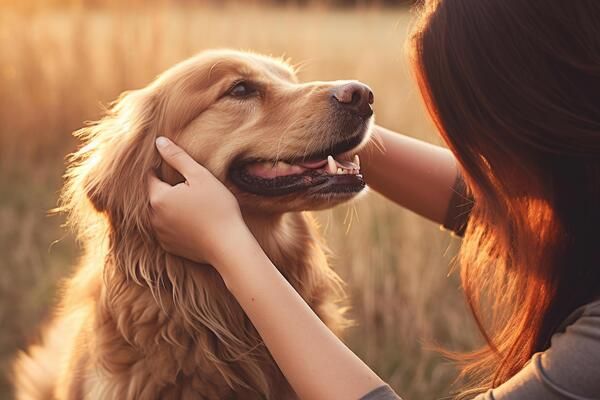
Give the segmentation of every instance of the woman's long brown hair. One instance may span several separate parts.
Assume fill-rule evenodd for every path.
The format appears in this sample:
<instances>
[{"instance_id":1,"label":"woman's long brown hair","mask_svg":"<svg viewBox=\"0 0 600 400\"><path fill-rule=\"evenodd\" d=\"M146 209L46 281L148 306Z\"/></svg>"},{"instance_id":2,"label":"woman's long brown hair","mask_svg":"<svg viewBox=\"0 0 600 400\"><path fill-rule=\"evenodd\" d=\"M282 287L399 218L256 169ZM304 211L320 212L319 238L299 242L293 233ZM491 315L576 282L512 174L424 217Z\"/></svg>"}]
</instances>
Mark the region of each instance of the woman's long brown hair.
<instances>
[{"instance_id":1,"label":"woman's long brown hair","mask_svg":"<svg viewBox=\"0 0 600 400\"><path fill-rule=\"evenodd\" d=\"M475 201L460 254L462 284L466 298L487 345L478 351L460 356L463 376L469 378L463 396L500 385L520 370L534 353L548 349L552 335L570 312L600 296L600 103L600 0L439 0L426 4L412 37L412 60L427 107L444 139L457 158Z\"/></svg>"}]
</instances>

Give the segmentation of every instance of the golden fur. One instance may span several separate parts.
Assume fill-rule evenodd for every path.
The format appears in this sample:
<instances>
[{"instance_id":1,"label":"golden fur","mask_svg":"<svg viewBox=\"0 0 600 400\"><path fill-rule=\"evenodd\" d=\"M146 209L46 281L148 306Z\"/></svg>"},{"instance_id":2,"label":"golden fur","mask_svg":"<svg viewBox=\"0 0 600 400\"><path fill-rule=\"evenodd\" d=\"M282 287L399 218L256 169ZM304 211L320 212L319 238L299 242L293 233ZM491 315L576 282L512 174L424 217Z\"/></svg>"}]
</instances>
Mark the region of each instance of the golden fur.
<instances>
[{"instance_id":1,"label":"golden fur","mask_svg":"<svg viewBox=\"0 0 600 400\"><path fill-rule=\"evenodd\" d=\"M227 168L235 158L246 153L264 159L302 154L331 144L328 129L333 116L322 105L335 82L298 83L293 69L283 61L253 54L230 51L208 51L170 68L146 88L124 93L103 119L77 132L84 144L71 158L61 202L85 252L80 267L65 285L61 303L41 343L19 356L14 369L17 399L282 399L295 397L252 325L213 268L165 253L155 240L149 221L149 206L146 181L149 170L156 169L163 179L175 184L182 178L162 162L153 144L157 135L168 135L230 187L238 198L247 223L272 261L328 326L338 333L346 326L339 278L329 267L312 219L304 210L329 207L351 197L290 195L279 198L260 197L241 192L227 181ZM225 90L239 77L259 82L267 95L247 102L222 97Z\"/></svg>"}]
</instances>

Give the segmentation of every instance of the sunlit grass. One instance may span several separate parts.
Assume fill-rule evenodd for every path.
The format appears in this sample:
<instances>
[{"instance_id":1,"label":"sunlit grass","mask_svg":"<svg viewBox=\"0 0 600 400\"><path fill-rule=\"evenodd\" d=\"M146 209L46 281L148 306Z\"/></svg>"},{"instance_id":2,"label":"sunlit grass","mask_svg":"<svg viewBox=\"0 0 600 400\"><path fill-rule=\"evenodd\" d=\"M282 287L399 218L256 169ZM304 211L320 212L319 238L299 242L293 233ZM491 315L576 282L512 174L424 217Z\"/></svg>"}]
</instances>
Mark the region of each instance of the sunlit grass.
<instances>
[{"instance_id":1,"label":"sunlit grass","mask_svg":"<svg viewBox=\"0 0 600 400\"><path fill-rule=\"evenodd\" d=\"M78 254L71 237L60 228L61 217L47 217L47 210L54 206L64 167L63 157L77 146L69 134L85 121L99 117L102 107L124 90L141 87L170 65L206 48L231 47L290 57L293 63L300 63L302 80L359 79L374 88L377 121L385 126L437 143L432 126L427 120L405 59L403 47L410 20L407 11L335 11L233 7L216 9L158 8L135 11L47 11L24 15L2 11L0 15L0 256L0 367L5 371L15 349L36 336L36 328L51 304L57 280L69 272ZM474 334L469 334L470 321L462 301L456 277L446 277L457 243L436 226L371 194L354 204L318 215L333 253L332 262L347 282L352 298L353 316L357 323L346 341L406 398L419 399L446 395L455 371L435 353L425 348L435 341L454 348L466 348L476 340ZM7 385L0 389L0 397L9 398Z\"/></svg>"}]
</instances>

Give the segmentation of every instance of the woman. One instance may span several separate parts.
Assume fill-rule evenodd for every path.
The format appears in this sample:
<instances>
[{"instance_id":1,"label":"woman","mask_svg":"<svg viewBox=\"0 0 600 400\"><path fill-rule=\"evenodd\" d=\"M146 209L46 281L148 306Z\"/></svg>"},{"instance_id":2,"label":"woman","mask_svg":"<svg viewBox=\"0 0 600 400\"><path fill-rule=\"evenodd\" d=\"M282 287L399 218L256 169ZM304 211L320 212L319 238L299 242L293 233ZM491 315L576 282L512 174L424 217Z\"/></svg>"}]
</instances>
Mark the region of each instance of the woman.
<instances>
[{"instance_id":1,"label":"woman","mask_svg":"<svg viewBox=\"0 0 600 400\"><path fill-rule=\"evenodd\" d=\"M488 344L481 351L461 357L462 371L470 383L459 396L480 399L599 399L600 395L600 251L596 231L600 223L600 2L596 0L441 0L427 5L411 40L412 60L423 96L432 117L451 152L376 127L388 152L370 160L368 148L362 155L365 177L370 186L394 201L465 235L460 253L461 277L467 301ZM151 178L150 192L155 206L154 221L159 239L167 250L214 266L255 325L287 379L302 399L398 399L386 384L329 331L277 271L244 224L235 198L211 175L168 140L160 137L156 145L165 160L187 177L188 183L173 187ZM188 236L186 243L176 240Z\"/></svg>"}]
</instances>

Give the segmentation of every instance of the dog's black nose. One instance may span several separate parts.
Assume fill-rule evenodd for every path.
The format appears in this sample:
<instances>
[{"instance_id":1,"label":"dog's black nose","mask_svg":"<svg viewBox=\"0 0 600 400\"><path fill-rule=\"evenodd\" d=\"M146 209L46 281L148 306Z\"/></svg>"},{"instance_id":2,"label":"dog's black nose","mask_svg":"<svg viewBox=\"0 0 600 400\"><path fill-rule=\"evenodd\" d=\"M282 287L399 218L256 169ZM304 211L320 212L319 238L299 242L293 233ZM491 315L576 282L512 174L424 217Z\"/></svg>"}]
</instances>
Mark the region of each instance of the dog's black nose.
<instances>
[{"instance_id":1,"label":"dog's black nose","mask_svg":"<svg viewBox=\"0 0 600 400\"><path fill-rule=\"evenodd\" d=\"M359 82L351 82L335 87L333 90L333 98L343 107L364 118L368 118L373 114L372 105L374 101L374 95L370 88L366 85Z\"/></svg>"}]
</instances>

